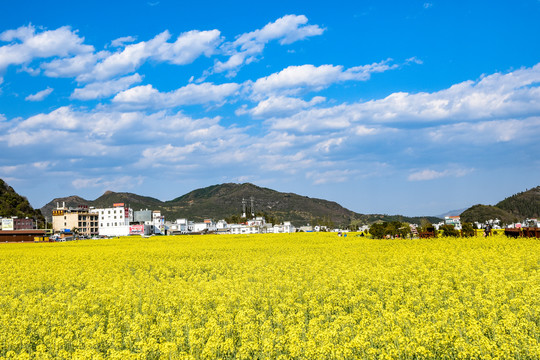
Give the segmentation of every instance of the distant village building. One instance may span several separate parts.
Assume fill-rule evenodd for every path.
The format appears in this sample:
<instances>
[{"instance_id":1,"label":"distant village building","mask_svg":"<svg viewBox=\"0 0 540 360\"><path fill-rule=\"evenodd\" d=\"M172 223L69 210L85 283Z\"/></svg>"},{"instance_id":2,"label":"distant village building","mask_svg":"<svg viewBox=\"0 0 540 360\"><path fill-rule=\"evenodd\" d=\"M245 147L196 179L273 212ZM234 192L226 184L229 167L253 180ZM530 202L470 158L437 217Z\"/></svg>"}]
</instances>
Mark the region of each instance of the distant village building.
<instances>
[{"instance_id":1,"label":"distant village building","mask_svg":"<svg viewBox=\"0 0 540 360\"><path fill-rule=\"evenodd\" d=\"M199 223L192 223L188 228L189 232L194 233L212 233L216 231L217 227L214 221L210 219L205 219L203 222Z\"/></svg>"},{"instance_id":2,"label":"distant village building","mask_svg":"<svg viewBox=\"0 0 540 360\"><path fill-rule=\"evenodd\" d=\"M460 220L460 216L445 216L445 219L444 224L447 225L453 225L456 230L461 230L462 228Z\"/></svg>"},{"instance_id":3,"label":"distant village building","mask_svg":"<svg viewBox=\"0 0 540 360\"><path fill-rule=\"evenodd\" d=\"M133 220L134 221L130 222L129 235L146 235L161 234L165 232L165 220L160 211L154 211L146 209L146 210L133 211Z\"/></svg>"},{"instance_id":4,"label":"distant village building","mask_svg":"<svg viewBox=\"0 0 540 360\"><path fill-rule=\"evenodd\" d=\"M189 227L190 223L187 219L183 218L182 219L178 219L173 223L167 223L168 230L168 234L174 235L177 234L187 234L189 231Z\"/></svg>"},{"instance_id":5,"label":"distant village building","mask_svg":"<svg viewBox=\"0 0 540 360\"><path fill-rule=\"evenodd\" d=\"M99 217L99 236L125 236L130 235L130 224L133 220L133 210L123 203L115 203L112 208L95 209L91 209L91 212L97 214ZM133 230L140 231L140 227L139 227Z\"/></svg>"},{"instance_id":6,"label":"distant village building","mask_svg":"<svg viewBox=\"0 0 540 360\"><path fill-rule=\"evenodd\" d=\"M6 231L11 230L30 230L35 229L35 224L33 219L29 218L19 218L15 217L3 218L0 217L1 220L0 225L0 230Z\"/></svg>"},{"instance_id":7,"label":"distant village building","mask_svg":"<svg viewBox=\"0 0 540 360\"><path fill-rule=\"evenodd\" d=\"M53 210L53 214L52 218L53 222L53 231L57 233L60 232L70 232L74 229L76 229L79 235L82 235L90 237L95 236L99 234L98 216L90 211L87 205L81 205L75 208L67 208L64 202L61 208L57 202L57 208Z\"/></svg>"}]
</instances>

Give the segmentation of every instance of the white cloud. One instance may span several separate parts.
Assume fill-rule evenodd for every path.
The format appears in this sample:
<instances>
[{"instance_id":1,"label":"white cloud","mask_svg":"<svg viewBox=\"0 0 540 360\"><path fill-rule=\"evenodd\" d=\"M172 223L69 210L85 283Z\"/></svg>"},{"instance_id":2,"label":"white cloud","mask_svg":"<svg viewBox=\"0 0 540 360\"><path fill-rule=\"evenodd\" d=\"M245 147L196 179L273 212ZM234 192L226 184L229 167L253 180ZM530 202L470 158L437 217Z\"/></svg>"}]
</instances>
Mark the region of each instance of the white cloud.
<instances>
[{"instance_id":1,"label":"white cloud","mask_svg":"<svg viewBox=\"0 0 540 360\"><path fill-rule=\"evenodd\" d=\"M160 92L150 85L139 86L129 89L118 94L113 98L113 103L131 108L167 108L185 105L205 104L213 102L220 103L239 90L240 85L233 83L228 83L217 85L210 83L203 83L201 84L189 84L176 90L165 93Z\"/></svg>"},{"instance_id":2,"label":"white cloud","mask_svg":"<svg viewBox=\"0 0 540 360\"><path fill-rule=\"evenodd\" d=\"M165 31L157 35L152 39L148 41L143 41L125 46L122 50L109 55L95 65L92 71L88 73L80 73L77 78L78 82L99 81L107 80L114 77L127 74L135 71L148 60L151 59L161 62L167 62L177 65L182 65L189 64L202 55L211 56L221 41L219 30L201 31L194 30L182 34L172 43L168 42L171 36L169 32Z\"/></svg>"},{"instance_id":3,"label":"white cloud","mask_svg":"<svg viewBox=\"0 0 540 360\"><path fill-rule=\"evenodd\" d=\"M48 87L48 88L45 89L36 93L36 94L29 95L24 99L27 101L41 101L43 100L49 95L53 92L53 89Z\"/></svg>"},{"instance_id":4,"label":"white cloud","mask_svg":"<svg viewBox=\"0 0 540 360\"><path fill-rule=\"evenodd\" d=\"M429 140L436 143L464 143L475 144L498 143L516 141L527 141L540 132L540 117L530 117L523 119L511 119L499 120L481 121L477 123L463 122L452 124L439 126L433 129L427 130Z\"/></svg>"},{"instance_id":5,"label":"white cloud","mask_svg":"<svg viewBox=\"0 0 540 360\"><path fill-rule=\"evenodd\" d=\"M206 149L201 142L197 142L189 144L182 146L174 146L170 144L145 149L142 153L143 158L145 158L150 161L153 161L153 159L158 159L162 162L168 162L175 163L184 160L186 156L192 153L197 150L201 150Z\"/></svg>"},{"instance_id":6,"label":"white cloud","mask_svg":"<svg viewBox=\"0 0 540 360\"><path fill-rule=\"evenodd\" d=\"M399 65L388 65L389 59L381 62L372 64L354 67L345 70L343 66L323 65L317 67L313 65L290 66L279 72L257 80L251 85L253 97L258 98L265 97L276 93L289 94L296 94L303 90L307 90L318 91L328 87L334 83L348 81L365 81L369 79L372 73L383 72L397 67Z\"/></svg>"},{"instance_id":7,"label":"white cloud","mask_svg":"<svg viewBox=\"0 0 540 360\"><path fill-rule=\"evenodd\" d=\"M424 170L418 171L411 173L408 177L408 181L426 181L433 180L446 177L462 177L475 170L473 169L446 169L442 171L438 171L430 169L426 169Z\"/></svg>"},{"instance_id":8,"label":"white cloud","mask_svg":"<svg viewBox=\"0 0 540 360\"><path fill-rule=\"evenodd\" d=\"M123 50L112 54L103 59L101 62L97 63L91 73L82 73L77 77L77 81L82 82L107 80L113 77L130 73L136 70L149 58L158 51L159 47L163 45L171 36L168 31L164 31L147 42L144 41L126 46Z\"/></svg>"},{"instance_id":9,"label":"white cloud","mask_svg":"<svg viewBox=\"0 0 540 360\"><path fill-rule=\"evenodd\" d=\"M181 34L174 43L165 43L160 47L158 52L154 57L159 60L168 62L172 64L183 65L191 63L197 58L203 55L207 57L213 55L217 47L221 42L220 31L214 29L209 31L200 31L194 30Z\"/></svg>"},{"instance_id":10,"label":"white cloud","mask_svg":"<svg viewBox=\"0 0 540 360\"><path fill-rule=\"evenodd\" d=\"M318 185L330 183L339 183L349 181L360 173L360 171L355 169L339 169L323 171L317 171L317 170L306 172L306 178L311 179L314 184Z\"/></svg>"},{"instance_id":11,"label":"white cloud","mask_svg":"<svg viewBox=\"0 0 540 360\"><path fill-rule=\"evenodd\" d=\"M318 104L323 103L326 99L320 96L313 97L310 101L305 101L301 99L283 96L274 96L259 102L256 107L248 110L244 108L237 110L237 115L241 115L247 113L254 117L265 117L284 116L294 114L300 110L312 107Z\"/></svg>"},{"instance_id":12,"label":"white cloud","mask_svg":"<svg viewBox=\"0 0 540 360\"><path fill-rule=\"evenodd\" d=\"M98 53L87 53L65 58L55 59L49 62L41 64L41 66L44 70L44 74L49 77L76 77L81 74L90 73L93 69L96 63L101 59L109 55L103 51Z\"/></svg>"},{"instance_id":13,"label":"white cloud","mask_svg":"<svg viewBox=\"0 0 540 360\"><path fill-rule=\"evenodd\" d=\"M127 43L131 43L135 41L136 41L137 38L133 36L124 36L126 37L121 37L116 39L111 42L111 47L124 47Z\"/></svg>"},{"instance_id":14,"label":"white cloud","mask_svg":"<svg viewBox=\"0 0 540 360\"><path fill-rule=\"evenodd\" d=\"M229 58L226 62L216 61L213 71L218 73L228 71L231 75L236 72L238 68L244 64L248 64L256 59L256 56L262 53L267 43L274 40L278 40L281 45L289 44L313 36L321 35L325 30L317 25L306 25L308 21L307 17L303 15L286 15L273 22L266 25L261 29L240 35L234 42L224 43L223 48Z\"/></svg>"},{"instance_id":15,"label":"white cloud","mask_svg":"<svg viewBox=\"0 0 540 360\"><path fill-rule=\"evenodd\" d=\"M488 120L499 120L504 118L529 116L540 112L540 63L531 68L524 68L505 74L498 73L483 77L476 81L467 81L456 84L447 89L431 93L421 93L411 94L403 92L394 93L382 99L350 104L342 104L331 107L306 109L288 117L277 118L269 120L269 124L276 129L285 129L301 131L343 128L355 123L385 123L408 124L412 122L447 122L451 123L466 122L476 122ZM282 85L279 81L271 81L260 91L269 91Z\"/></svg>"},{"instance_id":16,"label":"white cloud","mask_svg":"<svg viewBox=\"0 0 540 360\"><path fill-rule=\"evenodd\" d=\"M112 178L94 177L96 178L82 178L76 179L72 181L72 185L77 189L92 188L101 188L109 190L118 191L123 191L126 189L130 189L140 185L144 182L144 177L140 176L119 176Z\"/></svg>"},{"instance_id":17,"label":"white cloud","mask_svg":"<svg viewBox=\"0 0 540 360\"><path fill-rule=\"evenodd\" d=\"M338 147L344 142L345 138L343 137L338 137L336 138L332 138L321 142L315 146L315 149L320 152L326 153L330 153L334 148Z\"/></svg>"},{"instance_id":18,"label":"white cloud","mask_svg":"<svg viewBox=\"0 0 540 360\"><path fill-rule=\"evenodd\" d=\"M72 99L86 100L97 99L111 96L129 88L132 84L138 83L142 81L142 77L136 73L136 74L113 80L108 81L91 83L82 88L75 89L71 96Z\"/></svg>"},{"instance_id":19,"label":"white cloud","mask_svg":"<svg viewBox=\"0 0 540 360\"><path fill-rule=\"evenodd\" d=\"M83 44L84 38L79 37L71 28L67 26L61 27L55 30L48 30L37 33L32 25L21 27L15 30L9 30L0 34L0 40L13 43L0 47L0 71L2 71L10 65L15 65L26 64L37 58L64 57L72 55L92 52L95 49L91 46Z\"/></svg>"}]
</instances>

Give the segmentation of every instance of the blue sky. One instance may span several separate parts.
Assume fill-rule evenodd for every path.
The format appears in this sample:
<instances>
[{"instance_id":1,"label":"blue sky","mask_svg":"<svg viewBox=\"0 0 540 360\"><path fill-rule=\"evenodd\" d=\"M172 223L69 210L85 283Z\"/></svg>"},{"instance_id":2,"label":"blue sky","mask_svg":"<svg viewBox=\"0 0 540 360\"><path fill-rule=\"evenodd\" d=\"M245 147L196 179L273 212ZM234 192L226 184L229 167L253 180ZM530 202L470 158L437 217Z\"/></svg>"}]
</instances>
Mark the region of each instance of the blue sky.
<instances>
[{"instance_id":1,"label":"blue sky","mask_svg":"<svg viewBox=\"0 0 540 360\"><path fill-rule=\"evenodd\" d=\"M95 200L106 190L123 191L169 200L200 187L227 182L249 182L276 190L332 200L356 212L414 215L434 215L480 203L490 204L540 184L540 1L532 0L517 1L354 1L340 2L289 1L265 2L92 1L0 1L0 176L38 208L56 197L76 195Z\"/></svg>"}]
</instances>

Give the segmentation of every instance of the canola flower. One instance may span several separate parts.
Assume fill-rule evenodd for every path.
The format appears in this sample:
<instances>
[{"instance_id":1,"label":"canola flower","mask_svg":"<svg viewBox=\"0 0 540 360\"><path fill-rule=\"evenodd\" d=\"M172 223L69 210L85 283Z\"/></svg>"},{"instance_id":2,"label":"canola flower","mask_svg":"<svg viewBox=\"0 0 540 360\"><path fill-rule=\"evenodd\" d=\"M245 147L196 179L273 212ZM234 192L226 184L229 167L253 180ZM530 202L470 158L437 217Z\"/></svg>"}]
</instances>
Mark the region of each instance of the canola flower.
<instances>
[{"instance_id":1,"label":"canola flower","mask_svg":"<svg viewBox=\"0 0 540 360\"><path fill-rule=\"evenodd\" d=\"M330 233L239 236L192 236L141 238L136 237L107 240L36 244L0 244L0 359L511 359L540 359L540 239L510 239L500 235L488 238L411 240L374 240L350 236L342 238Z\"/></svg>"}]
</instances>

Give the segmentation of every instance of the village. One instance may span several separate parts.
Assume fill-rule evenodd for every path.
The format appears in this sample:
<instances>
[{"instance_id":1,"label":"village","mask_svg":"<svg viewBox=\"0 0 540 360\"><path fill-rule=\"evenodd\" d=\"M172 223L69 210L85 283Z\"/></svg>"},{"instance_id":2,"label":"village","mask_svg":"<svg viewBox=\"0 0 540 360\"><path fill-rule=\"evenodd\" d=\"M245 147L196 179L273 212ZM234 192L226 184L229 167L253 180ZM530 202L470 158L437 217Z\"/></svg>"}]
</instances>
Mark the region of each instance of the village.
<instances>
[{"instance_id":1,"label":"village","mask_svg":"<svg viewBox=\"0 0 540 360\"><path fill-rule=\"evenodd\" d=\"M67 241L77 239L95 239L137 235L143 237L160 235L231 234L273 234L303 232L335 232L339 235L346 235L349 229L334 229L323 226L313 226L309 224L303 226L295 227L289 220L279 224L268 223L263 216L255 216L253 205L246 209L246 201L242 200L242 218L247 220L241 223L229 223L225 220L204 219L204 221L196 222L183 217L172 221L165 219L160 210L153 210L145 209L135 210L124 203L114 203L111 207L103 208L90 207L86 205L80 205L73 207L66 206L65 202L58 202L52 213L52 226L45 225L46 229L39 230L36 222L30 218L5 217L1 218L0 241ZM505 229L505 233L511 235L522 228L529 227L538 228L538 219L527 219L520 223L506 224L501 224L500 220L496 219L482 223L476 222L472 225L477 229ZM456 230L462 230L460 216L446 216L444 220L432 225L434 231L449 224ZM410 223L411 237L427 237L418 231L419 225ZM364 225L355 230L360 233L369 233L370 225Z\"/></svg>"}]
</instances>

